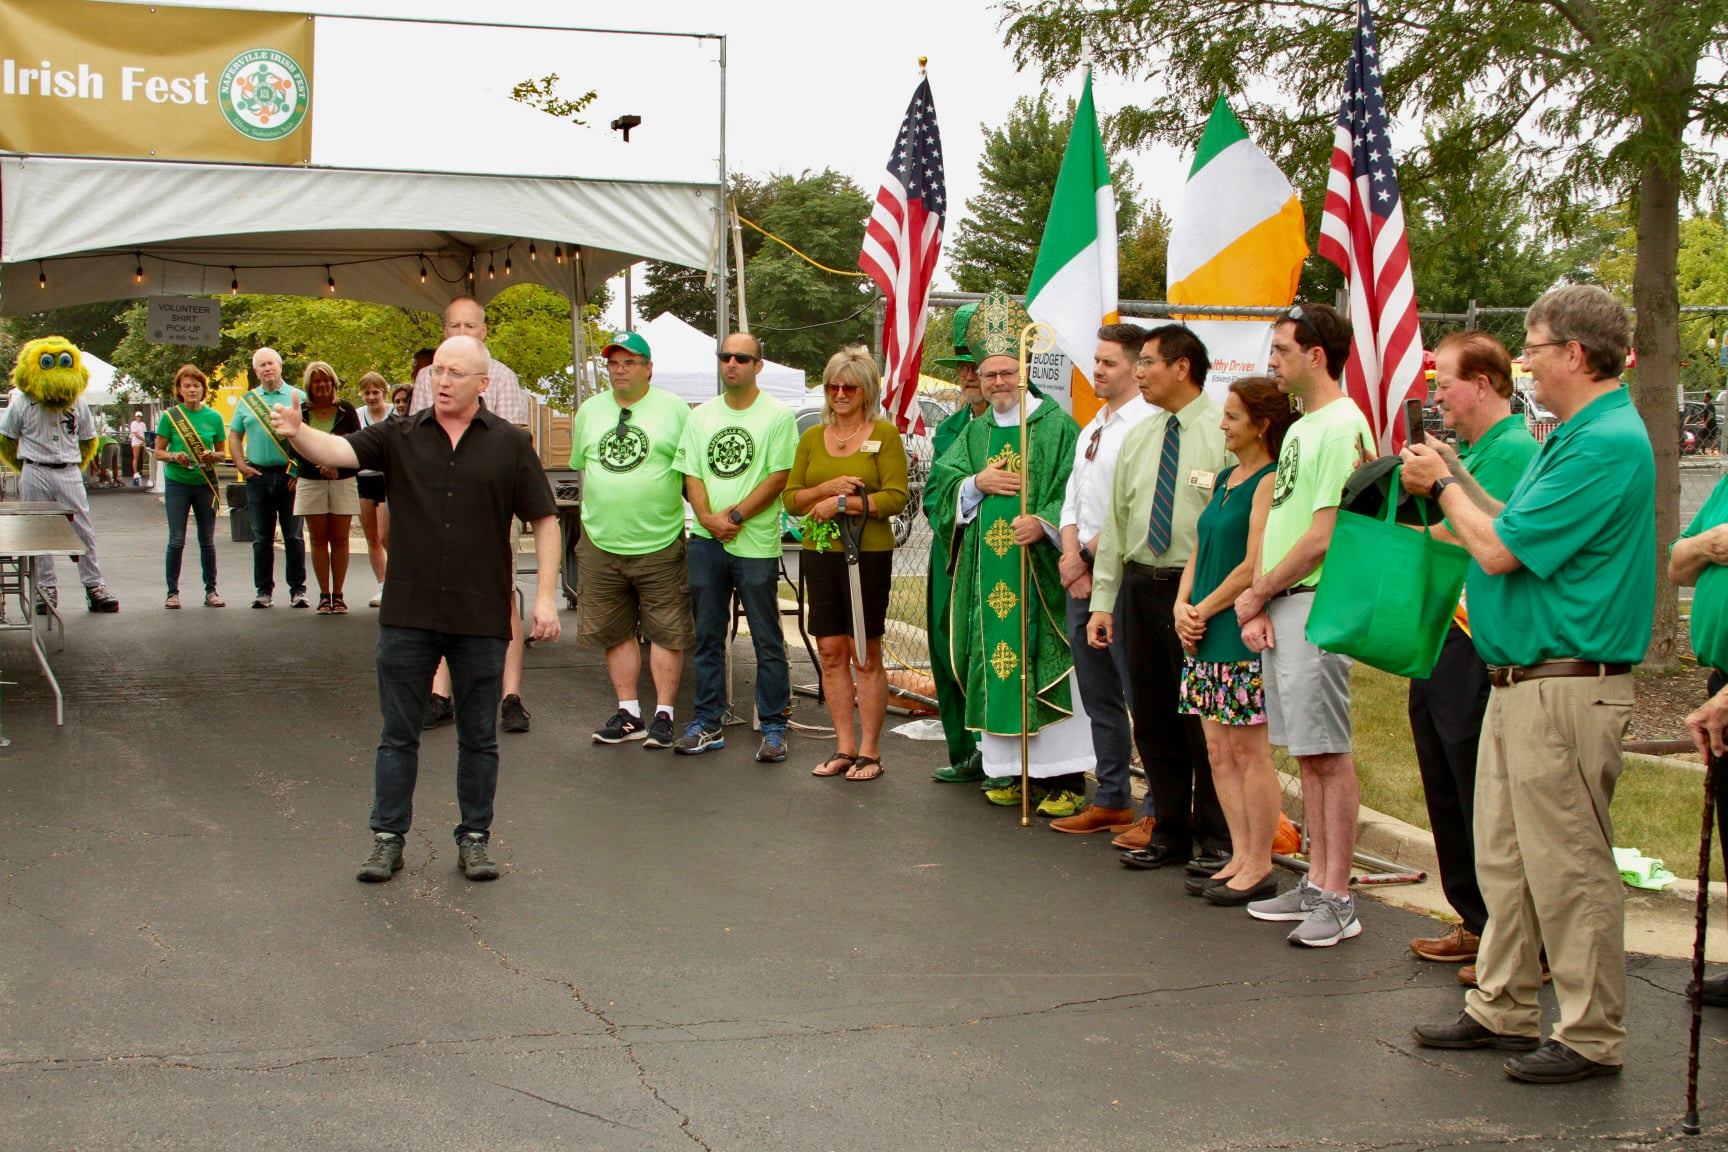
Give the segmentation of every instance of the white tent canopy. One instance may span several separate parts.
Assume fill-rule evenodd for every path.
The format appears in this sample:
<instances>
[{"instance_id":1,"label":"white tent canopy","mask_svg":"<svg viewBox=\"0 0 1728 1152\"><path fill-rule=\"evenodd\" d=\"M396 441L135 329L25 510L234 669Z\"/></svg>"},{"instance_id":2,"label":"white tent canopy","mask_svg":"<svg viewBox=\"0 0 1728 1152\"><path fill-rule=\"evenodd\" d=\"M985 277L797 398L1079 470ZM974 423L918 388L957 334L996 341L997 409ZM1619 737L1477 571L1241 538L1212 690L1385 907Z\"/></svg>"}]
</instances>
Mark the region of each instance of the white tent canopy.
<instances>
[{"instance_id":1,"label":"white tent canopy","mask_svg":"<svg viewBox=\"0 0 1728 1152\"><path fill-rule=\"evenodd\" d=\"M653 355L653 384L676 394L690 403L698 403L713 398L720 388L716 357L718 345L714 336L702 332L675 315L663 313L638 326L636 330L648 343ZM802 370L765 360L756 382L760 389L796 410L810 401L811 393Z\"/></svg>"},{"instance_id":2,"label":"white tent canopy","mask_svg":"<svg viewBox=\"0 0 1728 1152\"><path fill-rule=\"evenodd\" d=\"M573 299L584 299L607 278L640 259L653 259L698 268L712 267L719 200L717 184L88 159L0 154L0 313L11 315L119 298L226 293L235 279L244 293L328 296L327 278L336 281L334 296L437 311L457 296L473 294L483 303L518 281L542 283ZM476 277L466 280L472 258Z\"/></svg>"}]
</instances>

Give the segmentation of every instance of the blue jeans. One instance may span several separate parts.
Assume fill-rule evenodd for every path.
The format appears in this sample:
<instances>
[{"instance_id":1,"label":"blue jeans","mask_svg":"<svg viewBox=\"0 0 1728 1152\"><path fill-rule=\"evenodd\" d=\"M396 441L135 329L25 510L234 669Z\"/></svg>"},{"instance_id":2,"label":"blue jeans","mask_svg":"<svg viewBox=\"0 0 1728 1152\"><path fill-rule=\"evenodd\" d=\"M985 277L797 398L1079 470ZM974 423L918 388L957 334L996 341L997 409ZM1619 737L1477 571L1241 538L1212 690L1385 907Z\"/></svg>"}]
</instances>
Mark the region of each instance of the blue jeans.
<instances>
[{"instance_id":1,"label":"blue jeans","mask_svg":"<svg viewBox=\"0 0 1728 1152\"><path fill-rule=\"evenodd\" d=\"M217 568L215 544L215 517L214 494L207 484L190 485L166 478L164 499L168 526L168 539L165 559L167 592L177 596L185 544L187 515L189 510L195 515L201 572L206 593L216 592L217 586Z\"/></svg>"},{"instance_id":2,"label":"blue jeans","mask_svg":"<svg viewBox=\"0 0 1728 1152\"><path fill-rule=\"evenodd\" d=\"M694 615L695 720L710 729L720 727L726 706L726 647L734 592L743 604L757 660L755 699L757 715L764 733L786 730L790 705L790 679L778 608L779 563L775 558L735 557L712 537L690 537L687 560Z\"/></svg>"},{"instance_id":3,"label":"blue jeans","mask_svg":"<svg viewBox=\"0 0 1728 1152\"><path fill-rule=\"evenodd\" d=\"M286 578L291 593L304 593L306 586L306 567L301 518L293 515L294 493L288 489L288 477L285 470L263 472L260 476L248 477L245 482L252 535L254 586L258 593L268 595L274 591L274 539L279 522L284 542Z\"/></svg>"},{"instance_id":4,"label":"blue jeans","mask_svg":"<svg viewBox=\"0 0 1728 1152\"><path fill-rule=\"evenodd\" d=\"M497 723L507 639L457 635L426 630L381 625L375 652L383 724L376 755L374 801L370 821L371 830L405 835L410 828L422 727L426 715L434 673L441 658L447 659L451 673L457 744L457 792L461 821L455 832L458 839L467 832L487 833L491 824L498 773Z\"/></svg>"}]
</instances>

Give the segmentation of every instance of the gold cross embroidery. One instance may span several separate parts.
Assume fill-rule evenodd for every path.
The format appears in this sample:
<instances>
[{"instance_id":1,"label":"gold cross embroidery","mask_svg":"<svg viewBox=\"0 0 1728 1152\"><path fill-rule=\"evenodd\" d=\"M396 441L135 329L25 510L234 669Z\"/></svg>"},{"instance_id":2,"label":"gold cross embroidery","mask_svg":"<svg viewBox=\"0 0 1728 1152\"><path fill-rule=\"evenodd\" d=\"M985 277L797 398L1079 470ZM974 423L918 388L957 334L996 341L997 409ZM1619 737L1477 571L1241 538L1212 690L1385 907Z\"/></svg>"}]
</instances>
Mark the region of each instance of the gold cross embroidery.
<instances>
[{"instance_id":1,"label":"gold cross embroidery","mask_svg":"<svg viewBox=\"0 0 1728 1152\"><path fill-rule=\"evenodd\" d=\"M990 458L989 463L1002 466L1011 473L1020 473L1022 466L1022 459L1019 453L1010 445L1004 445L996 455Z\"/></svg>"},{"instance_id":2,"label":"gold cross embroidery","mask_svg":"<svg viewBox=\"0 0 1728 1152\"><path fill-rule=\"evenodd\" d=\"M1004 640L999 642L989 663L1000 680L1006 681L1014 672L1020 663L1017 655Z\"/></svg>"},{"instance_id":3,"label":"gold cross embroidery","mask_svg":"<svg viewBox=\"0 0 1728 1152\"><path fill-rule=\"evenodd\" d=\"M989 607L996 612L998 618L1004 620L1014 611L1018 604L1018 596L1002 581L998 581L987 600Z\"/></svg>"},{"instance_id":4,"label":"gold cross embroidery","mask_svg":"<svg viewBox=\"0 0 1728 1152\"><path fill-rule=\"evenodd\" d=\"M1006 519L998 518L991 526L985 536L985 543L999 558L1005 557L1015 542L1013 532Z\"/></svg>"}]
</instances>

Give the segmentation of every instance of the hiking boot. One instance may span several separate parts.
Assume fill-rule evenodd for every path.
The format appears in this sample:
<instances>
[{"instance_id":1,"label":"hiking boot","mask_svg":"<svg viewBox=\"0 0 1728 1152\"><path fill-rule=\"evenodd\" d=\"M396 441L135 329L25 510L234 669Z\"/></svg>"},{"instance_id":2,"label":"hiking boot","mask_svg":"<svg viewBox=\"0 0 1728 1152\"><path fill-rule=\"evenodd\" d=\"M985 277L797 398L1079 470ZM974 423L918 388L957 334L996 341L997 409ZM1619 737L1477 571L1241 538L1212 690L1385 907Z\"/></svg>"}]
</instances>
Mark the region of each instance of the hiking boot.
<instances>
[{"instance_id":1,"label":"hiking boot","mask_svg":"<svg viewBox=\"0 0 1728 1152\"><path fill-rule=\"evenodd\" d=\"M270 609L273 605L273 597L270 593L262 592L258 592L251 604L252 609Z\"/></svg>"},{"instance_id":2,"label":"hiking boot","mask_svg":"<svg viewBox=\"0 0 1728 1152\"><path fill-rule=\"evenodd\" d=\"M675 739L671 714L663 712L657 712L649 724L644 742L644 748L659 749L673 747Z\"/></svg>"},{"instance_id":3,"label":"hiking boot","mask_svg":"<svg viewBox=\"0 0 1728 1152\"><path fill-rule=\"evenodd\" d=\"M934 769L931 774L932 779L939 783L961 783L978 781L984 778L981 753L975 750L958 763Z\"/></svg>"},{"instance_id":4,"label":"hiking boot","mask_svg":"<svg viewBox=\"0 0 1728 1152\"><path fill-rule=\"evenodd\" d=\"M1361 924L1356 914L1354 896L1339 895L1319 890L1316 904L1305 920L1286 937L1290 943L1312 947L1329 947L1360 934Z\"/></svg>"},{"instance_id":5,"label":"hiking boot","mask_svg":"<svg viewBox=\"0 0 1728 1152\"><path fill-rule=\"evenodd\" d=\"M1317 902L1319 890L1310 883L1306 876L1302 876L1296 886L1273 898L1250 903L1247 907L1248 914L1257 920L1277 922L1305 921Z\"/></svg>"},{"instance_id":6,"label":"hiking boot","mask_svg":"<svg viewBox=\"0 0 1728 1152\"><path fill-rule=\"evenodd\" d=\"M1065 818L1076 815L1087 805L1084 795L1065 789L1048 794L1039 803L1036 809L1036 815L1047 818Z\"/></svg>"},{"instance_id":7,"label":"hiking boot","mask_svg":"<svg viewBox=\"0 0 1728 1152\"><path fill-rule=\"evenodd\" d=\"M530 714L523 705L520 696L516 694L509 694L504 697L501 704L501 727L503 731L513 733L524 733L530 731Z\"/></svg>"},{"instance_id":8,"label":"hiking boot","mask_svg":"<svg viewBox=\"0 0 1728 1152\"><path fill-rule=\"evenodd\" d=\"M454 716L452 698L431 692L422 726L425 731L453 721Z\"/></svg>"},{"instance_id":9,"label":"hiking boot","mask_svg":"<svg viewBox=\"0 0 1728 1152\"><path fill-rule=\"evenodd\" d=\"M1466 1012L1460 1013L1456 1021L1440 1024L1416 1024L1411 1031L1416 1041L1426 1047L1455 1050L1489 1048L1511 1051L1534 1051L1540 1044L1540 1037L1495 1033Z\"/></svg>"},{"instance_id":10,"label":"hiking boot","mask_svg":"<svg viewBox=\"0 0 1728 1152\"><path fill-rule=\"evenodd\" d=\"M621 708L604 725L593 733L592 740L597 743L614 744L643 739L647 734L640 718Z\"/></svg>"},{"instance_id":11,"label":"hiking boot","mask_svg":"<svg viewBox=\"0 0 1728 1152\"><path fill-rule=\"evenodd\" d=\"M88 611L95 613L117 613L120 609L120 603L103 584L86 587L87 605Z\"/></svg>"},{"instance_id":12,"label":"hiking boot","mask_svg":"<svg viewBox=\"0 0 1728 1152\"><path fill-rule=\"evenodd\" d=\"M490 881L499 878L499 868L489 855L488 838L483 833L469 832L458 838L459 866L467 880L474 881Z\"/></svg>"},{"instance_id":13,"label":"hiking boot","mask_svg":"<svg viewBox=\"0 0 1728 1152\"><path fill-rule=\"evenodd\" d=\"M784 731L770 729L764 729L760 746L755 755L756 763L780 763L786 760L786 748Z\"/></svg>"},{"instance_id":14,"label":"hiking boot","mask_svg":"<svg viewBox=\"0 0 1728 1152\"><path fill-rule=\"evenodd\" d=\"M375 832L372 852L356 872L356 879L363 882L381 883L387 881L403 867L403 856L404 838L398 835L386 832Z\"/></svg>"},{"instance_id":15,"label":"hiking boot","mask_svg":"<svg viewBox=\"0 0 1728 1152\"><path fill-rule=\"evenodd\" d=\"M674 753L684 755L696 755L711 749L722 749L725 745L723 729L718 725L709 730L700 720L693 720L687 724L684 734L673 745Z\"/></svg>"}]
</instances>

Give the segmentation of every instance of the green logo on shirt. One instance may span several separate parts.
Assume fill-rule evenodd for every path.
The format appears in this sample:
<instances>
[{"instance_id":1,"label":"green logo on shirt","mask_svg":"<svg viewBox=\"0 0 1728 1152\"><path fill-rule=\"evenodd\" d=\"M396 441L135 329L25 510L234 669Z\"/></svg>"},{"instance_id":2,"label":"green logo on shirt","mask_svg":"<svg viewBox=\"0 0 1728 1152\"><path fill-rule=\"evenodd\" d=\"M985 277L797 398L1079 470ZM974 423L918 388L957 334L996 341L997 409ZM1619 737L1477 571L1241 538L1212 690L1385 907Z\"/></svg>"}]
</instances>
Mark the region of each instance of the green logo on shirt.
<instances>
[{"instance_id":1,"label":"green logo on shirt","mask_svg":"<svg viewBox=\"0 0 1728 1152\"><path fill-rule=\"evenodd\" d=\"M621 430L610 431L602 436L598 446L599 462L607 470L614 473L626 473L635 469L647 458L649 450L649 438L643 430L633 425L625 425Z\"/></svg>"},{"instance_id":2,"label":"green logo on shirt","mask_svg":"<svg viewBox=\"0 0 1728 1152\"><path fill-rule=\"evenodd\" d=\"M1295 488L1299 465L1300 441L1291 437L1286 443L1278 461L1272 506L1279 507L1286 501Z\"/></svg>"},{"instance_id":3,"label":"green logo on shirt","mask_svg":"<svg viewBox=\"0 0 1728 1152\"><path fill-rule=\"evenodd\" d=\"M710 469L717 477L730 479L739 475L748 469L754 458L755 452L754 441L749 432L740 427L733 426L721 430L710 440L707 451L707 461Z\"/></svg>"}]
</instances>

